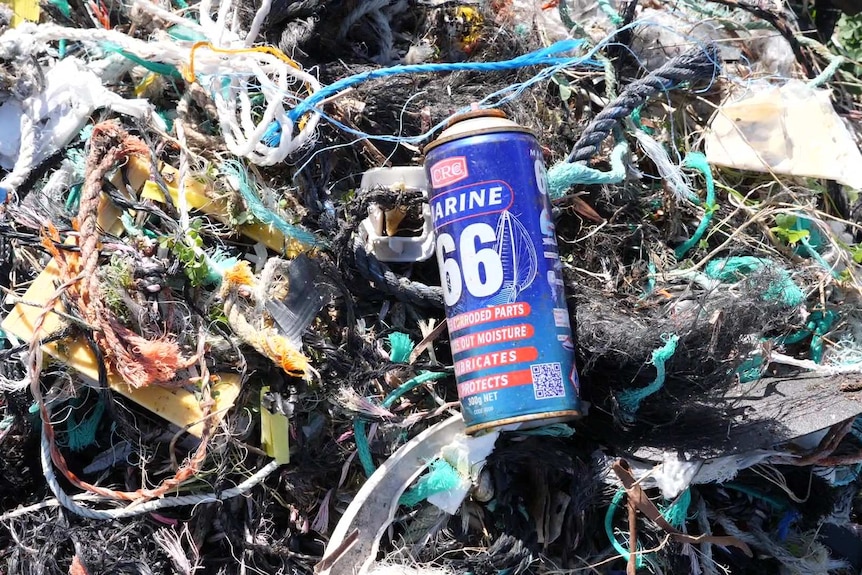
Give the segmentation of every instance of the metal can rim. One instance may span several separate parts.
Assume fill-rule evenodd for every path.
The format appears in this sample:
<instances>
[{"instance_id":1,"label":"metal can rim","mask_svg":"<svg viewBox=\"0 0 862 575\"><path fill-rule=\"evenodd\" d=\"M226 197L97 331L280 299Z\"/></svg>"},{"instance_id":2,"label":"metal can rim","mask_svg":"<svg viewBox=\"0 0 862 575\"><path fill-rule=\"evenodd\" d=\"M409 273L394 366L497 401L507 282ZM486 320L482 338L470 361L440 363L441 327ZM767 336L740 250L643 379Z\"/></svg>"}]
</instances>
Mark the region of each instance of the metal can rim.
<instances>
[{"instance_id":1,"label":"metal can rim","mask_svg":"<svg viewBox=\"0 0 862 575\"><path fill-rule=\"evenodd\" d=\"M445 129L438 138L426 145L422 154L426 154L431 150L443 144L473 136L492 133L504 133L508 132L525 133L536 139L534 132L522 126L509 124L510 120L500 110L476 110L454 117L447 125ZM487 117L489 121L486 127L445 136L446 131L458 123Z\"/></svg>"}]
</instances>

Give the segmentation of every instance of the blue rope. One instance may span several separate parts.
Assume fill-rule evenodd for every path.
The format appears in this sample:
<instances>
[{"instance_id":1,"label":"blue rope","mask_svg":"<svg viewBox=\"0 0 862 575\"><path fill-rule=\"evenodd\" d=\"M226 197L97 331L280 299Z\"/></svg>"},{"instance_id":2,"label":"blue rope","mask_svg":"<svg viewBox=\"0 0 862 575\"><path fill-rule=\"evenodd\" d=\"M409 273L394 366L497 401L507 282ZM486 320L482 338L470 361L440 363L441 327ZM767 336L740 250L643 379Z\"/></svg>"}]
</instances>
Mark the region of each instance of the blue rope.
<instances>
[{"instance_id":1,"label":"blue rope","mask_svg":"<svg viewBox=\"0 0 862 575\"><path fill-rule=\"evenodd\" d=\"M555 43L545 48L504 61L494 62L472 62L401 65L372 70L346 77L322 88L302 101L288 113L288 117L295 123L306 113L312 111L324 101L348 88L370 80L405 74L469 71L486 72L503 71L536 65L578 64L586 61L585 57L552 57L553 55L574 50L583 45L583 40L567 39Z\"/></svg>"}]
</instances>

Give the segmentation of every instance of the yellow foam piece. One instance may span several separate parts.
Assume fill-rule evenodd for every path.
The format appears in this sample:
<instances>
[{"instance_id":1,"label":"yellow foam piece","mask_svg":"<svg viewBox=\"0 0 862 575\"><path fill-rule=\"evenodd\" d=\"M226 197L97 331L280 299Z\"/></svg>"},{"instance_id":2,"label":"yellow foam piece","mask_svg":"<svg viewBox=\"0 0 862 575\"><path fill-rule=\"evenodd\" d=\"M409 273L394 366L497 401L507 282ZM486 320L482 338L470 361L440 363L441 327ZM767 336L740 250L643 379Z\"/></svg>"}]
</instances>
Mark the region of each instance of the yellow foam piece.
<instances>
[{"instance_id":1,"label":"yellow foam piece","mask_svg":"<svg viewBox=\"0 0 862 575\"><path fill-rule=\"evenodd\" d=\"M156 386L135 389L125 384L118 374L108 373L108 382L111 389L179 427L190 426L188 432L200 438L203 429L203 414L194 393L183 388L171 389ZM55 291L59 273L56 263L52 261L34 281L23 296L23 301L39 305L39 307L18 302L0 326L3 330L25 341L30 341L33 336L35 323L43 306ZM96 358L86 342L81 337L74 340L49 343L43 346L44 352L75 370L84 378L95 384L98 380L98 366ZM236 400L240 391L240 377L235 374L218 374L218 381L212 387L212 396L215 403L213 421L216 425ZM149 175L149 160L131 158L126 167L127 178L132 187L138 189ZM120 212L103 195L100 207L99 222L100 228L117 233L117 221ZM65 320L55 313L48 313L43 325L43 338L65 327ZM122 180L122 174L118 173L111 182L119 187ZM62 305L58 302L54 311L63 311Z\"/></svg>"},{"instance_id":2,"label":"yellow foam piece","mask_svg":"<svg viewBox=\"0 0 862 575\"><path fill-rule=\"evenodd\" d=\"M230 225L230 217L226 200L210 198L207 194L207 185L193 178L185 178L185 194L187 203L191 208L199 210L225 224ZM238 226L238 233L255 241L260 242L277 253L284 253L286 249L286 238L281 232L273 227L256 223ZM179 200L179 173L175 168L166 165L162 168L161 173L167 184L168 190L175 205ZM148 181L144 184L140 195L141 199L148 199L165 204L165 197L159 185L153 181Z\"/></svg>"},{"instance_id":3,"label":"yellow foam piece","mask_svg":"<svg viewBox=\"0 0 862 575\"><path fill-rule=\"evenodd\" d=\"M261 405L260 409L261 423L261 446L267 454L275 459L278 464L287 464L290 460L289 437L289 418L283 414L271 412L263 406L263 397L270 389L267 385L261 388Z\"/></svg>"},{"instance_id":4,"label":"yellow foam piece","mask_svg":"<svg viewBox=\"0 0 862 575\"><path fill-rule=\"evenodd\" d=\"M13 15L11 22L11 27L17 27L21 22L26 21L38 22L40 17L40 9L39 0L4 0L2 2L12 7Z\"/></svg>"}]
</instances>

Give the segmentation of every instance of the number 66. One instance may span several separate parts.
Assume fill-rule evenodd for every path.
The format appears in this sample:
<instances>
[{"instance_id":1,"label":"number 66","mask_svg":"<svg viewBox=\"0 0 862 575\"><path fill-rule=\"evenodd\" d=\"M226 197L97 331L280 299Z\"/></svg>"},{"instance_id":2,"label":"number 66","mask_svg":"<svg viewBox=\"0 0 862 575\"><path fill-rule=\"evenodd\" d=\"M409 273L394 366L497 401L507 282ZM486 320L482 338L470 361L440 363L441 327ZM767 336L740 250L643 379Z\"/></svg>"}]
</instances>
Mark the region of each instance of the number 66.
<instances>
[{"instance_id":1,"label":"number 66","mask_svg":"<svg viewBox=\"0 0 862 575\"><path fill-rule=\"evenodd\" d=\"M498 253L494 247L480 247L489 243L496 244L497 238L494 230L490 225L483 223L475 223L467 226L462 230L457 247L460 254L460 264L455 256L456 242L451 234L443 233L438 236L436 250L440 269L445 304L450 307L459 302L464 286L473 297L487 297L497 292L502 286L504 278L502 262Z\"/></svg>"}]
</instances>

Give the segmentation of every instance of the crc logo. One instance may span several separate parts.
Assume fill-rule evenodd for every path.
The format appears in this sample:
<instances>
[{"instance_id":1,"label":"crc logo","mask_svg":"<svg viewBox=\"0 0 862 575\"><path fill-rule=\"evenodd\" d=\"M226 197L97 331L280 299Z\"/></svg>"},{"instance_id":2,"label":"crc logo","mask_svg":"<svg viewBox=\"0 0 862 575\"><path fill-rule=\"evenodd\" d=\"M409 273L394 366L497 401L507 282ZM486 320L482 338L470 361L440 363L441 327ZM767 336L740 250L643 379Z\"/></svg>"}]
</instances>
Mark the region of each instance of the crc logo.
<instances>
[{"instance_id":1,"label":"crc logo","mask_svg":"<svg viewBox=\"0 0 862 575\"><path fill-rule=\"evenodd\" d=\"M468 177L468 171L465 156L458 156L439 161L431 167L431 173L432 187L437 188L447 186L464 179Z\"/></svg>"}]
</instances>

